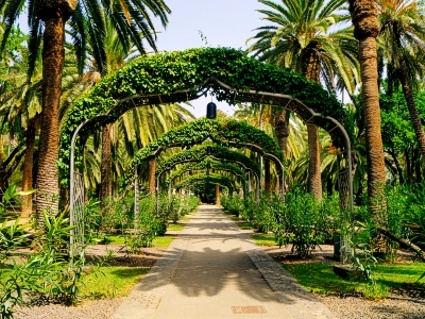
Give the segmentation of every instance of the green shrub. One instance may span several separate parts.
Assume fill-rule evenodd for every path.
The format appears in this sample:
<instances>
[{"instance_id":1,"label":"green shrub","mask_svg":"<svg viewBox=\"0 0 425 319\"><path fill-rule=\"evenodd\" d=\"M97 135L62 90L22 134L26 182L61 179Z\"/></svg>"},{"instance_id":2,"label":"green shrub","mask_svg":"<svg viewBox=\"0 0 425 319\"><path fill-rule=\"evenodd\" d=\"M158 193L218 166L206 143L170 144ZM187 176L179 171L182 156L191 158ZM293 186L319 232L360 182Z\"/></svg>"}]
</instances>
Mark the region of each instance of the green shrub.
<instances>
[{"instance_id":1,"label":"green shrub","mask_svg":"<svg viewBox=\"0 0 425 319\"><path fill-rule=\"evenodd\" d=\"M244 205L243 201L239 196L235 195L229 195L227 196L222 196L220 200L221 204L227 213L232 214L238 217L243 210L244 209Z\"/></svg>"},{"instance_id":2,"label":"green shrub","mask_svg":"<svg viewBox=\"0 0 425 319\"><path fill-rule=\"evenodd\" d=\"M44 212L43 217L44 228L32 233L26 231L27 226L19 226L19 219L6 221L0 226L0 308L1 318L12 318L14 306L23 305L31 301L30 296L35 296L37 299L41 297L67 304L72 304L76 302L83 263L83 255L72 258L69 257L69 241L70 231L69 220L63 214L57 217L50 217ZM16 255L16 249L29 245L30 238L35 249L26 259ZM18 199L21 194L13 190L9 192L14 200ZM0 203L0 217L5 218L5 206Z\"/></svg>"}]
</instances>

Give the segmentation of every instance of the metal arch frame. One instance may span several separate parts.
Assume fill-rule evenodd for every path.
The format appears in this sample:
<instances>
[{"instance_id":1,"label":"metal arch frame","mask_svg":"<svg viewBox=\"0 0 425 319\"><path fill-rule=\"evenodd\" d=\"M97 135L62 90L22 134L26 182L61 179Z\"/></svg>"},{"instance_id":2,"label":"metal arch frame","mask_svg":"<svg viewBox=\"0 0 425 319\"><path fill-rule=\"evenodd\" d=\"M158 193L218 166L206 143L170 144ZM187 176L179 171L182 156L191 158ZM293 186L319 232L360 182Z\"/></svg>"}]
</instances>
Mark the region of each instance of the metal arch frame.
<instances>
[{"instance_id":1,"label":"metal arch frame","mask_svg":"<svg viewBox=\"0 0 425 319\"><path fill-rule=\"evenodd\" d=\"M157 211L159 211L159 207L160 203L159 201L160 185L160 178L162 174L168 171L174 167L179 164L185 163L196 162L200 160L192 161L194 160L187 160L189 161L184 161L177 163L172 167L168 169L164 170L161 171L156 178L156 188L155 186L156 194L156 198L157 196L156 203ZM259 177L256 173L256 172L252 171L254 175L256 178L256 193L257 201L259 198ZM247 170L251 172L251 170L241 162L237 161L232 161L232 162L240 164L245 170ZM205 155L202 159L202 160L209 156L210 157L218 161L220 159L211 155ZM170 196L171 190L171 180L168 187L168 196ZM243 179L246 184L246 179L238 174L234 174L237 176ZM244 188L244 192L245 194L245 190Z\"/></svg>"},{"instance_id":2,"label":"metal arch frame","mask_svg":"<svg viewBox=\"0 0 425 319\"><path fill-rule=\"evenodd\" d=\"M168 193L170 194L172 186L172 181L176 178L174 177L167 180L168 182ZM237 161L231 161L231 162L240 164L244 169L245 170L251 171L241 162ZM242 179L246 182L247 182L246 177L237 173L234 173L232 174ZM202 159L203 161L206 157L210 157L218 161L221 159L215 157L211 155L205 155ZM183 161L179 163L178 164L194 162L199 162L197 161ZM161 175L165 172L166 172L173 168L170 168L170 169L162 171L160 174ZM258 177L256 173L254 171L254 174L258 180ZM224 170L222 171L226 171L233 172L229 170ZM258 184L258 182L256 179L256 184ZM157 178L157 182L158 184L158 180Z\"/></svg>"},{"instance_id":3,"label":"metal arch frame","mask_svg":"<svg viewBox=\"0 0 425 319\"><path fill-rule=\"evenodd\" d=\"M174 167L179 164L192 162L196 162L204 159L208 156L218 161L223 160L223 159L217 157L212 154L211 155L205 154L201 159L193 160L183 160L166 169L160 171L156 179L156 190L159 194L159 179L162 175L163 173L168 171ZM252 171L249 167L248 167L243 163L237 160L231 161L228 160L228 162L238 163L239 164L246 170ZM255 171L253 171L253 172L255 176L257 179L257 189L259 185L259 177ZM239 143L234 142L235 144L242 145L249 145L246 143ZM245 158L247 156L243 154L242 154ZM251 144L255 146L257 145L253 144ZM156 157L156 153L155 151L155 155ZM273 154L270 155L274 156ZM226 143L228 143L227 140Z\"/></svg>"},{"instance_id":4,"label":"metal arch frame","mask_svg":"<svg viewBox=\"0 0 425 319\"><path fill-rule=\"evenodd\" d=\"M235 180L231 180L231 179L225 176L217 174L219 176L222 178L227 178L233 185L236 181ZM200 174L198 175L193 175L190 177L197 177L197 176L201 177L202 175ZM229 186L227 185L219 184L222 186L229 188ZM206 178L209 178L207 174L205 174ZM188 178L183 181L189 180L191 179L189 178ZM200 182L203 179L199 179ZM233 190L236 189L235 187Z\"/></svg>"},{"instance_id":5,"label":"metal arch frame","mask_svg":"<svg viewBox=\"0 0 425 319\"><path fill-rule=\"evenodd\" d=\"M245 167L240 167L234 164L237 161L229 161L223 160L222 162L220 158L215 158L211 155L206 155L205 157L191 161L188 161L184 160L176 165L184 164L183 165L183 167L182 167L178 169L174 172L170 174L170 177L166 180L165 184L169 185L169 181L177 177L177 176L172 177L174 176L173 175L180 171L185 172L191 170L191 168L187 167L183 170L184 166L192 162L196 164L194 170L201 170L204 168L197 168L196 165L205 162L207 156L214 160L211 162L214 166L217 163L225 163L231 165L238 170L240 170L240 174L236 171L234 171L235 175L240 176L240 175L245 173ZM215 166L217 167L210 167L208 168L214 169L232 172L230 169L222 168ZM170 171L172 168L168 169L166 171Z\"/></svg>"},{"instance_id":6,"label":"metal arch frame","mask_svg":"<svg viewBox=\"0 0 425 319\"><path fill-rule=\"evenodd\" d=\"M162 175L166 172L167 172L173 168L177 165L185 163L198 162L200 161L198 160L194 161L182 161L176 164L168 169L164 170L161 171L156 178L156 185L155 189L156 193L156 207L157 213L159 210L160 202L159 198L160 190L160 179ZM168 201L170 200L171 192L171 181L168 186ZM245 178L241 175L236 173L233 174L235 175L243 180L245 185L246 181ZM206 155L201 159L204 160L207 156L211 156L210 155ZM231 172L230 170L227 171Z\"/></svg>"},{"instance_id":7,"label":"metal arch frame","mask_svg":"<svg viewBox=\"0 0 425 319\"><path fill-rule=\"evenodd\" d=\"M347 155L348 168L349 172L348 177L349 188L350 208L350 219L354 214L353 184L352 167L352 153L351 142L348 134L343 125L339 121L334 118L330 116L324 116L320 113L316 112L310 108L306 106L303 102L289 95L284 94L267 92L251 90L239 90L228 85L213 76L210 80L214 81L220 86L230 91L233 91L238 94L248 94L266 97L282 98L287 99L296 103L308 111L311 115L310 119L304 120L309 123L314 117L321 118L328 120L334 124L341 132L345 140Z\"/></svg>"},{"instance_id":8,"label":"metal arch frame","mask_svg":"<svg viewBox=\"0 0 425 319\"><path fill-rule=\"evenodd\" d=\"M296 113L305 121L308 122L315 118L320 118L328 120L338 127L344 138L347 151L347 158L349 174L348 175L350 205L350 212L352 217L354 213L353 187L352 166L352 157L351 142L347 132L341 123L331 116L324 116L320 113L316 112L307 106L300 100L290 95L285 94L268 92L251 90L252 89L244 90L240 90L232 87L219 80L219 79L213 76L206 80L202 86L198 87L199 91L206 92L212 86L212 82L214 82L224 89L235 92L233 100L238 101L236 94L244 95L246 94L260 96L261 100L265 97L277 98L289 100L284 107L287 108L289 102L294 102L308 112L312 116L308 119L306 119L300 114L293 110ZM119 100L119 102L126 102L130 100L146 97L160 97L162 94L136 94ZM202 95L189 95L189 93L193 92L193 89L188 89L186 90L180 90L172 93L171 95L176 94L186 94L187 100L195 99ZM154 152L153 156L154 156L163 149L159 149Z\"/></svg>"},{"instance_id":9,"label":"metal arch frame","mask_svg":"<svg viewBox=\"0 0 425 319\"><path fill-rule=\"evenodd\" d=\"M71 139L70 160L70 205L70 228L71 226L70 235L70 256L73 257L74 236L74 232L73 228L74 224L74 203L75 199L74 196L75 180L74 176L75 166L75 147L76 141L78 134L84 126L100 118L104 117L108 118L111 116L108 114L100 114L92 118L87 119L80 123L75 130L73 134Z\"/></svg>"}]
</instances>

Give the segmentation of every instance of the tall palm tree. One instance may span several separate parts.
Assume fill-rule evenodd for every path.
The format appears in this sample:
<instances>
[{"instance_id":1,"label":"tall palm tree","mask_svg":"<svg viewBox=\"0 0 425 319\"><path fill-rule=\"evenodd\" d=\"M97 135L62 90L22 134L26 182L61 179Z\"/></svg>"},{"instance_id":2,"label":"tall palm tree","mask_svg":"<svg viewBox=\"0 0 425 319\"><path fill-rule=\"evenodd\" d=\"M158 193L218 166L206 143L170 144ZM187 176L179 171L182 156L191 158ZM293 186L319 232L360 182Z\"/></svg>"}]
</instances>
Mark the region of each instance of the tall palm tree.
<instances>
[{"instance_id":1,"label":"tall palm tree","mask_svg":"<svg viewBox=\"0 0 425 319\"><path fill-rule=\"evenodd\" d=\"M36 146L38 143L38 134L40 123L40 114L42 109L41 102L42 74L41 65L41 55L37 55L33 71L29 79L27 74L28 68L28 61L27 36L17 34L13 31L9 39L12 43L15 53L12 55L16 58L7 57L9 49L6 44L5 51L6 55L5 59L11 62L12 66L8 68L8 74L1 75L0 82L5 84L10 88L1 95L0 101L1 105L0 109L0 113L3 117L0 127L10 123L18 123L8 131L15 135L19 134L24 141L24 159L22 165L22 190L33 190L35 178L33 178L33 173L36 168ZM62 86L64 97L62 105L61 117L65 112L70 103L68 101L72 95L75 82L80 82L80 77L78 74L73 46L68 43L66 45L66 56ZM20 217L27 218L32 211L32 194L23 197L22 213ZM14 158L14 163L19 164L18 158ZM75 97L82 91L78 89L78 93L74 92ZM19 52L16 52L17 48L19 48Z\"/></svg>"},{"instance_id":2,"label":"tall palm tree","mask_svg":"<svg viewBox=\"0 0 425 319\"><path fill-rule=\"evenodd\" d=\"M328 1L312 0L283 0L279 3L267 0L258 0L273 10L258 10L266 16L262 19L269 21L273 24L256 29L260 31L251 39L257 41L248 49L262 60L288 68L303 75L308 79L319 83L323 81L328 88L334 92L343 87L350 92L354 92L355 84L356 56L350 31L346 28L337 28L339 23L347 20L347 15L343 10L344 0L332 0ZM322 198L322 185L320 171L320 149L318 139L318 127L307 122L308 129L310 162L309 160L309 187L312 193L318 198ZM285 138L287 134L283 119L287 117L282 112L277 117L280 130L275 134L279 137ZM285 149L284 142L279 143Z\"/></svg>"},{"instance_id":3,"label":"tall palm tree","mask_svg":"<svg viewBox=\"0 0 425 319\"><path fill-rule=\"evenodd\" d=\"M423 160L425 161L425 134L416 104L413 92L413 84L418 78L422 79L424 75L424 67L423 62L419 58L425 49L425 7L423 1L409 0L379 0L379 19L382 27L381 28L379 37L384 48L384 50L388 62L395 71L396 78L400 81L407 104L410 116L421 152Z\"/></svg>"},{"instance_id":4,"label":"tall palm tree","mask_svg":"<svg viewBox=\"0 0 425 319\"><path fill-rule=\"evenodd\" d=\"M12 0L10 1L0 1L0 9L4 15L5 28L3 40L0 47L2 52L11 29L18 17L22 14L26 6L28 14L28 23L31 29L29 50L32 54L37 52L41 42L40 39L43 35L43 74L42 107L37 179L37 212L40 213L45 210L50 211L54 214L58 212L58 201L53 199L59 195L58 171L56 164L58 158L59 136L59 116L62 76L64 63L65 25L69 19L68 25L80 58L79 69L83 70L87 34L97 39L94 51L99 60L104 62L100 65L105 66L104 36L105 29L103 14L113 21L122 41L126 44L127 33L140 51L144 52L142 38L146 39L150 46L155 48L155 39L154 28L149 14L152 13L160 18L164 26L167 22L167 15L170 11L162 0L128 0L113 2L103 2L83 0L27 0ZM29 67L30 75L33 67Z\"/></svg>"},{"instance_id":5,"label":"tall palm tree","mask_svg":"<svg viewBox=\"0 0 425 319\"><path fill-rule=\"evenodd\" d=\"M379 223L384 223L386 202L385 198L384 187L386 181L385 176L385 166L381 128L378 82L377 51L376 38L378 36L380 29L378 18L378 5L377 0L349 0L349 7L354 27L354 35L359 42L359 57L362 85L361 93L363 102L363 113L366 139L368 172L368 205L374 219Z\"/></svg>"}]
</instances>

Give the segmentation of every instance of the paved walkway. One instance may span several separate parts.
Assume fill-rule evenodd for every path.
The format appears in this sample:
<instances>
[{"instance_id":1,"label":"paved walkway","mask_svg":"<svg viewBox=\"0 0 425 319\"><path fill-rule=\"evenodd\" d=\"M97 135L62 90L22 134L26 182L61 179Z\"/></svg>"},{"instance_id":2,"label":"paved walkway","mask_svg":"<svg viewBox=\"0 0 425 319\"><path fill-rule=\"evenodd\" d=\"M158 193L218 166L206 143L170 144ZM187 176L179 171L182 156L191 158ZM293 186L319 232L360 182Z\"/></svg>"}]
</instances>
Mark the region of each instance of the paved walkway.
<instances>
[{"instance_id":1,"label":"paved walkway","mask_svg":"<svg viewBox=\"0 0 425 319\"><path fill-rule=\"evenodd\" d=\"M135 288L112 317L112 319L195 319L260 318L311 319L336 319L334 315L310 293L297 284L293 278L250 240L248 236L216 206L200 205L196 214L191 215L190 222L173 242L165 254Z\"/></svg>"}]
</instances>

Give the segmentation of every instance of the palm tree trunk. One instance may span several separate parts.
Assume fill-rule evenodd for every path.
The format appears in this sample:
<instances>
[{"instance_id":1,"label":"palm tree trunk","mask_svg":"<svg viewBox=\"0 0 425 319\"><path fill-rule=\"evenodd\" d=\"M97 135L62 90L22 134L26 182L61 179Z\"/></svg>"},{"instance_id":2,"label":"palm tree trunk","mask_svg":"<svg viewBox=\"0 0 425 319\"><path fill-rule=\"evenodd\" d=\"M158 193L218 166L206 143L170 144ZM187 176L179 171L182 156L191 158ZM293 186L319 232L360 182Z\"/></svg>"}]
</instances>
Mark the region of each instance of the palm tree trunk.
<instances>
[{"instance_id":1,"label":"palm tree trunk","mask_svg":"<svg viewBox=\"0 0 425 319\"><path fill-rule=\"evenodd\" d=\"M360 42L360 56L362 80L362 96L364 104L364 117L366 133L367 156L368 170L368 188L369 206L373 212L381 214L385 209L385 199L384 188L386 180L385 175L384 155L381 131L381 125L379 99L377 76L376 49L376 41L374 37L370 37ZM381 222L384 221L380 218Z\"/></svg>"},{"instance_id":2,"label":"palm tree trunk","mask_svg":"<svg viewBox=\"0 0 425 319\"><path fill-rule=\"evenodd\" d=\"M284 159L287 159L288 152L287 145L287 140L290 133L287 118L287 113L286 109L282 108L282 110L275 115L274 122L275 135L276 135L279 146L283 154Z\"/></svg>"},{"instance_id":3,"label":"palm tree trunk","mask_svg":"<svg viewBox=\"0 0 425 319\"><path fill-rule=\"evenodd\" d=\"M270 160L267 158L265 158L264 161L265 187L265 193L268 195L272 194L271 193L271 173L270 168L271 170L270 164Z\"/></svg>"},{"instance_id":4,"label":"palm tree trunk","mask_svg":"<svg viewBox=\"0 0 425 319\"><path fill-rule=\"evenodd\" d=\"M411 185L413 180L412 173L411 163L408 149L407 148L404 152L405 158L405 168L407 183L409 185Z\"/></svg>"},{"instance_id":5,"label":"palm tree trunk","mask_svg":"<svg viewBox=\"0 0 425 319\"><path fill-rule=\"evenodd\" d=\"M107 205L107 199L112 196L112 184L111 180L112 164L112 153L111 132L111 128L112 124L108 124L102 128L102 148L101 171L101 187L100 194L101 206L104 207Z\"/></svg>"},{"instance_id":6,"label":"palm tree trunk","mask_svg":"<svg viewBox=\"0 0 425 319\"><path fill-rule=\"evenodd\" d=\"M313 124L307 123L308 141L309 162L308 173L308 184L309 190L318 200L322 200L322 186L320 164L320 144L319 140L318 127ZM316 42L312 42L303 52L303 57L302 72L307 79L320 83L320 60L317 54L318 48L316 48L317 44Z\"/></svg>"},{"instance_id":7,"label":"palm tree trunk","mask_svg":"<svg viewBox=\"0 0 425 319\"><path fill-rule=\"evenodd\" d=\"M350 0L350 11L355 29L354 34L359 41L359 57L361 70L363 109L366 134L367 157L368 171L368 202L369 208L377 223L382 224L385 220L386 202L384 190L385 180L385 170L384 155L381 131L381 126L378 85L377 51L376 44L376 38L379 32L378 13L376 0Z\"/></svg>"},{"instance_id":8,"label":"palm tree trunk","mask_svg":"<svg viewBox=\"0 0 425 319\"><path fill-rule=\"evenodd\" d=\"M403 58L400 58L400 67L397 73L402 86L403 91L407 105L410 116L414 129L422 156L422 157L425 162L425 134L419 113L415 102L412 88L411 83L407 74L405 62L404 62Z\"/></svg>"},{"instance_id":9,"label":"palm tree trunk","mask_svg":"<svg viewBox=\"0 0 425 319\"><path fill-rule=\"evenodd\" d=\"M156 167L156 158L149 160L149 192L151 195L155 195L156 191L156 186L157 188L155 175Z\"/></svg>"},{"instance_id":10,"label":"palm tree trunk","mask_svg":"<svg viewBox=\"0 0 425 319\"><path fill-rule=\"evenodd\" d=\"M34 155L35 133L35 121L31 120L29 127L26 134L26 149L23 166L22 190L24 191L33 190L33 173ZM23 196L22 201L23 204L22 209L21 218L29 218L32 212L32 194Z\"/></svg>"},{"instance_id":11,"label":"palm tree trunk","mask_svg":"<svg viewBox=\"0 0 425 319\"><path fill-rule=\"evenodd\" d=\"M308 123L307 122L308 142L309 159L308 174L308 182L309 190L317 199L322 200L322 183L321 179L320 158L320 147L318 130L318 126Z\"/></svg>"},{"instance_id":12,"label":"palm tree trunk","mask_svg":"<svg viewBox=\"0 0 425 319\"><path fill-rule=\"evenodd\" d=\"M50 215L56 215L58 212L58 197L59 193L58 170L56 164L58 158L59 140L59 111L60 105L62 77L64 62L64 47L65 35L64 31L65 19L60 13L55 16L50 18L45 21L44 41L43 54L43 87L42 92L43 96L41 120L40 139L38 153L37 190L37 196L36 205L37 215L42 219L42 212L45 211Z\"/></svg>"},{"instance_id":13,"label":"palm tree trunk","mask_svg":"<svg viewBox=\"0 0 425 319\"><path fill-rule=\"evenodd\" d=\"M220 186L221 185L217 184L215 186L215 195L216 199L215 197L216 201L215 204L218 205L220 205Z\"/></svg>"},{"instance_id":14,"label":"palm tree trunk","mask_svg":"<svg viewBox=\"0 0 425 319\"><path fill-rule=\"evenodd\" d=\"M405 182L404 181L404 177L402 169L396 155L395 151L393 149L387 152L392 156L395 167L396 166L397 173L399 180L399 182L402 186Z\"/></svg>"}]
</instances>

